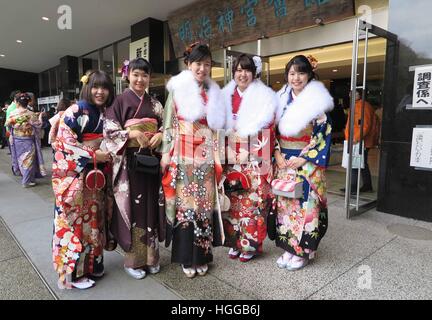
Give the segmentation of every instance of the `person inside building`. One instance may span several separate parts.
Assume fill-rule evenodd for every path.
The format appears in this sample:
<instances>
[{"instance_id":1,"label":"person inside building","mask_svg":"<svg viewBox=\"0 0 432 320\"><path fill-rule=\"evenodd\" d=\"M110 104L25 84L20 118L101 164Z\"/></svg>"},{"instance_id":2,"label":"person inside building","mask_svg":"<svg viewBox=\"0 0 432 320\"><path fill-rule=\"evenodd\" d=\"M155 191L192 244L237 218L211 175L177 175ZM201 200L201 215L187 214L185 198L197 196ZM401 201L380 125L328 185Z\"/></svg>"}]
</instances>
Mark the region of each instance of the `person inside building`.
<instances>
[{"instance_id":1,"label":"person inside building","mask_svg":"<svg viewBox=\"0 0 432 320\"><path fill-rule=\"evenodd\" d=\"M231 259L238 259L242 262L247 262L263 252L263 242L267 234L266 225L266 217L271 208L272 202L271 184L272 178L272 157L275 138L275 116L278 103L274 91L257 78L262 69L261 59L242 53L235 61L232 68L233 80L224 87L223 92L225 102L228 107L227 118L227 130L228 142L226 147L227 163L225 173L227 181L225 191L230 200L231 209L223 214L223 221L226 238L225 246L230 248L228 255ZM229 188L233 185L238 187Z\"/></svg>"},{"instance_id":2,"label":"person inside building","mask_svg":"<svg viewBox=\"0 0 432 320\"><path fill-rule=\"evenodd\" d=\"M102 149L101 143L103 139L103 115L106 107L112 104L114 97L114 89L112 81L109 75L103 71L89 71L81 79L83 85L80 95L80 100L66 110L61 118L56 139L56 145L52 170L52 183L55 199L54 231L52 244L54 269L59 274L58 285L61 289L70 288L86 289L92 287L96 282L89 277L98 278L104 276L103 249L105 244L104 219L106 200L106 165L111 161L109 152Z\"/></svg>"},{"instance_id":3,"label":"person inside building","mask_svg":"<svg viewBox=\"0 0 432 320\"><path fill-rule=\"evenodd\" d=\"M224 128L226 115L220 88L210 77L212 62L212 56L209 47L203 44L196 43L187 48L184 61L188 68L172 78L167 85L169 96L164 109L164 138L162 148L161 168L164 173L162 182L165 198L165 207L167 222L167 246L172 241L171 261L182 265L183 271L188 278L193 278L197 274L203 276L207 273L209 263L213 261L213 246L222 245L221 218L216 199L217 192L216 185L221 177L222 169L220 161L217 157L216 137L215 130Z\"/></svg>"},{"instance_id":4,"label":"person inside building","mask_svg":"<svg viewBox=\"0 0 432 320\"><path fill-rule=\"evenodd\" d=\"M163 107L160 102L149 95L146 91L149 87L152 68L147 59L139 58L133 60L128 64L127 79L129 83L129 88L116 98L114 104L107 109L106 120L104 127L106 145L113 159L113 189L115 200L114 210L111 223L111 231L114 237L125 252L124 267L127 274L136 279L142 279L146 276L146 272L153 274L158 273L160 269L159 244L165 237L161 223L163 219L159 218L159 204L160 172L159 167L153 172L144 172L135 166L136 160L135 153L140 152L144 155L156 158L157 164L161 158L156 151L162 140Z\"/></svg>"},{"instance_id":5,"label":"person inside building","mask_svg":"<svg viewBox=\"0 0 432 320\"><path fill-rule=\"evenodd\" d=\"M285 251L277 261L278 267L290 270L297 270L306 266L316 253L320 241L326 233L328 220L325 172L329 161L332 129L330 118L326 113L333 109L333 99L323 84L315 79L316 59L300 55L291 59L285 69L285 79L287 83L277 94L280 102L277 114L278 124L278 145L275 154L275 178L290 181L290 175L294 172L294 181L301 184L301 195L292 197L278 196L275 205L275 209L277 213L276 246Z\"/></svg>"},{"instance_id":6,"label":"person inside building","mask_svg":"<svg viewBox=\"0 0 432 320\"><path fill-rule=\"evenodd\" d=\"M364 167L361 171L362 185L360 188L360 192L371 192L373 191L371 175L368 160L368 156L370 149L377 146L380 132L380 121L375 112L375 110L368 101L364 101L363 141L364 145ZM358 89L355 93L355 100L354 131L353 144L356 144L360 142L361 125L362 109L363 102L362 99L362 91ZM351 191L354 195L357 191L358 169L352 169ZM349 112L346 126L344 131L346 140L349 140L349 134L350 114ZM345 192L345 187L341 191Z\"/></svg>"},{"instance_id":7,"label":"person inside building","mask_svg":"<svg viewBox=\"0 0 432 320\"><path fill-rule=\"evenodd\" d=\"M16 99L16 109L10 113L5 125L9 129L11 137L10 138L11 143L10 145L12 157L17 162L13 164L14 174L22 176L22 184L24 188L36 186L36 178L43 178L46 174L43 158L38 138L39 130L42 124L42 115L28 110L27 108L30 98L26 93L20 93Z\"/></svg>"}]
</instances>

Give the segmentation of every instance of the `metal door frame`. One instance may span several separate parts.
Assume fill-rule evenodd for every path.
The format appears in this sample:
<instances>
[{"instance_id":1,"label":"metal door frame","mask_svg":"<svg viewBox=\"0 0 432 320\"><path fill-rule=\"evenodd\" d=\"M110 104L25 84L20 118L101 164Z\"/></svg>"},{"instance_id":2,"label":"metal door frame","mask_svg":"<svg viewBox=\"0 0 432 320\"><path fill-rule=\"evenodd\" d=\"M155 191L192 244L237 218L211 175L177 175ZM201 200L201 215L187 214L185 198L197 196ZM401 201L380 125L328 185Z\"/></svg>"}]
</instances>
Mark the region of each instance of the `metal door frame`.
<instances>
[{"instance_id":1,"label":"metal door frame","mask_svg":"<svg viewBox=\"0 0 432 320\"><path fill-rule=\"evenodd\" d=\"M368 51L368 47L369 33L385 39L388 41L396 43L398 42L398 37L394 34L360 19L356 19L355 30L353 42L352 68L351 81L350 121L349 126L348 153L349 153L348 166L346 173L345 198L345 206L347 219L365 212L377 206L377 199L363 205L359 206L360 184L361 169L358 170L357 180L356 201L355 205L351 205L351 192L352 170L352 156L354 131L355 105L355 95L356 89L362 89L362 110L361 121L362 125L360 131L360 145L359 152L362 157L363 133L363 128L364 110L366 90L367 69ZM363 81L361 86L357 86L357 78L359 49L360 31L365 31L365 46L363 66ZM386 52L386 61L388 57L388 52ZM389 44L387 44L387 48L389 48Z\"/></svg>"}]
</instances>

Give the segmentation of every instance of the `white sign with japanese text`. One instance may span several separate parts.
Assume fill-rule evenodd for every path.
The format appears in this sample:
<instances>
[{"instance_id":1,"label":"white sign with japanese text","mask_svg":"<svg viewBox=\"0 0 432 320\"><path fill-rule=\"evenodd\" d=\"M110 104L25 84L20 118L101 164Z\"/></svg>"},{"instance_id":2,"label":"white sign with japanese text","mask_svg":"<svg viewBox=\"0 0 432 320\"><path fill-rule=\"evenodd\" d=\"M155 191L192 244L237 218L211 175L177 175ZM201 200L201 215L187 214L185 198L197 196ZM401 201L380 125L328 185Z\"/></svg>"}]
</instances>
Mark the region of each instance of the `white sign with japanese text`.
<instances>
[{"instance_id":1,"label":"white sign with japanese text","mask_svg":"<svg viewBox=\"0 0 432 320\"><path fill-rule=\"evenodd\" d=\"M432 78L432 65L428 65L430 66L425 66L417 68L416 67L414 79L413 98L413 103L412 108L432 108L432 84L431 86Z\"/></svg>"},{"instance_id":2,"label":"white sign with japanese text","mask_svg":"<svg viewBox=\"0 0 432 320\"><path fill-rule=\"evenodd\" d=\"M414 128L413 131L410 166L414 167L432 169L432 128Z\"/></svg>"},{"instance_id":3,"label":"white sign with japanese text","mask_svg":"<svg viewBox=\"0 0 432 320\"><path fill-rule=\"evenodd\" d=\"M150 43L149 36L145 38L141 39L132 43L130 43L130 60L132 60L138 58L143 58L147 60L148 61L150 61Z\"/></svg>"}]
</instances>

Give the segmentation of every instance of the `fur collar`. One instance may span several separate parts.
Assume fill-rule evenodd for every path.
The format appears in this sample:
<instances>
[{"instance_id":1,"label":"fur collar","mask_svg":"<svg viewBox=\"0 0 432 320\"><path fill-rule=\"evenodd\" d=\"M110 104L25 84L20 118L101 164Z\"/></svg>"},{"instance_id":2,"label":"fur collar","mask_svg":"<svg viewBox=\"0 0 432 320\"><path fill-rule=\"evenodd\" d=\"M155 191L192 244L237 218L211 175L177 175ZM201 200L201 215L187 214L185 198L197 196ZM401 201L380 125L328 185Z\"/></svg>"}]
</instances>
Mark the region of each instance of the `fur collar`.
<instances>
[{"instance_id":1,"label":"fur collar","mask_svg":"<svg viewBox=\"0 0 432 320\"><path fill-rule=\"evenodd\" d=\"M208 101L207 105L205 106L198 83L195 80L191 71L185 70L176 76L172 77L167 84L167 90L172 94L177 107L178 113L185 120L192 122L197 121L205 117L206 117L209 127L215 130L224 128L226 116L225 111L226 109L223 105L223 101L220 88L217 83L210 79L205 82L209 89L207 93Z\"/></svg>"},{"instance_id":2,"label":"fur collar","mask_svg":"<svg viewBox=\"0 0 432 320\"><path fill-rule=\"evenodd\" d=\"M252 82L245 91L242 100L238 115L236 124L234 125L232 110L232 97L237 86L234 80L233 80L224 87L222 91L227 109L226 113L227 117L226 124L226 129L231 130L235 130L240 137L244 137L256 135L260 130L270 125L274 120L278 104L275 93L261 81L257 79Z\"/></svg>"},{"instance_id":3,"label":"fur collar","mask_svg":"<svg viewBox=\"0 0 432 320\"><path fill-rule=\"evenodd\" d=\"M283 115L283 109L287 106L288 96L291 91L291 87L285 85L277 94L279 101L277 116L278 127L281 134L288 137L297 135L311 122L333 109L334 105L333 99L325 87L323 83L313 80L306 86L300 94L287 108Z\"/></svg>"}]
</instances>

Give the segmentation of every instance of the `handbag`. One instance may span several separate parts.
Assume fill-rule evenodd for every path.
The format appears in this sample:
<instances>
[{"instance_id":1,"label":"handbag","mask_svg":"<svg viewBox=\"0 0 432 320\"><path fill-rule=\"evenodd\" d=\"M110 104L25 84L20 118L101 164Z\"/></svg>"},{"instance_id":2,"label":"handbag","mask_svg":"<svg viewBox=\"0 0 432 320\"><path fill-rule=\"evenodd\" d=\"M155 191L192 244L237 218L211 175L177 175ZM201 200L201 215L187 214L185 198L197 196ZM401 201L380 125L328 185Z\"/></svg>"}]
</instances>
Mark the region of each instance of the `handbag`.
<instances>
[{"instance_id":1,"label":"handbag","mask_svg":"<svg viewBox=\"0 0 432 320\"><path fill-rule=\"evenodd\" d=\"M85 180L85 184L87 188L94 191L98 190L102 190L105 186L106 185L106 181L105 176L101 170L97 169L96 161L96 157L93 158L94 164L94 169L90 170L87 174Z\"/></svg>"},{"instance_id":2,"label":"handbag","mask_svg":"<svg viewBox=\"0 0 432 320\"><path fill-rule=\"evenodd\" d=\"M133 157L130 162L130 166L129 167L131 171L136 172L144 173L148 174L155 175L159 174L160 170L160 159L153 155L146 155L141 153L142 148L141 147L138 151L133 153Z\"/></svg>"},{"instance_id":3,"label":"handbag","mask_svg":"<svg viewBox=\"0 0 432 320\"><path fill-rule=\"evenodd\" d=\"M239 171L233 171L229 173L228 173L225 180L224 185L225 190L229 193L237 191L244 191L250 189L251 185L251 183L249 177L245 174Z\"/></svg>"},{"instance_id":4,"label":"handbag","mask_svg":"<svg viewBox=\"0 0 432 320\"><path fill-rule=\"evenodd\" d=\"M358 168L364 169L364 142L362 145L362 153L360 156L360 143L355 143L357 144L353 144L352 166L352 169L360 169ZM344 168L348 168L349 157L348 148L348 141L344 140L343 156L342 163L342 167Z\"/></svg>"},{"instance_id":5,"label":"handbag","mask_svg":"<svg viewBox=\"0 0 432 320\"><path fill-rule=\"evenodd\" d=\"M303 182L296 182L296 174L297 176L296 170L291 169L287 169L288 178L284 179L275 179L271 182L272 190L273 194L276 195L289 198L301 198L303 195Z\"/></svg>"}]
</instances>

